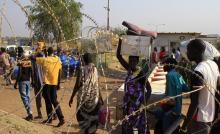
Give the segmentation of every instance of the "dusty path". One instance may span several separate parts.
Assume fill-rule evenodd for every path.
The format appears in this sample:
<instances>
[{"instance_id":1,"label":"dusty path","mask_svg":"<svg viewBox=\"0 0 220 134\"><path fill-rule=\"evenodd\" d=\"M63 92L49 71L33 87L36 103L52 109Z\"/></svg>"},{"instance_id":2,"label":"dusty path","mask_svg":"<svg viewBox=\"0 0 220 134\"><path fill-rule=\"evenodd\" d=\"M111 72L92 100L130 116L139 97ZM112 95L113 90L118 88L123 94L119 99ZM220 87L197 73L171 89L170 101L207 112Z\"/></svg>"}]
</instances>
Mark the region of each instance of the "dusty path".
<instances>
[{"instance_id":1,"label":"dusty path","mask_svg":"<svg viewBox=\"0 0 220 134\"><path fill-rule=\"evenodd\" d=\"M53 121L53 123L49 125L41 124L41 120L35 120L30 123L22 119L22 118L26 116L26 113L21 100L18 90L14 90L12 87L0 86L0 109L7 112L12 113L12 115L4 116L0 116L0 134L29 134L29 133L33 134L38 133L34 130L39 130L43 134L55 133L56 134L65 134L69 132L69 134L81 134L82 132L79 128L75 116L76 101L75 99L72 108L69 108L68 103L69 99L71 95L71 91L74 84L74 79L66 82L61 86L65 88L58 91L58 100L62 99L60 102L61 107L66 120L66 124L60 128L56 128L55 125L57 125L58 121ZM124 81L121 79L117 79L113 77L107 79L108 91L106 92L105 87L104 79L102 76L100 79L100 85L104 99L106 100L106 93L109 95L109 105L112 112L111 117L110 126L114 124L117 120L116 119L116 106L120 101L122 96L116 91ZM186 112L188 105L189 99L184 100L183 109L184 113ZM43 103L42 112L45 120L46 118L46 113L45 108L44 101L42 98L42 105ZM35 117L36 115L35 100L32 100L32 106ZM97 133L102 134L107 132L103 130L103 126L100 127ZM116 131L112 132L116 134L120 133L120 126ZM33 90L31 90L31 98L34 98ZM3 82L1 78L0 83L2 86ZM0 112L0 115L5 114L2 112Z\"/></svg>"},{"instance_id":2,"label":"dusty path","mask_svg":"<svg viewBox=\"0 0 220 134\"><path fill-rule=\"evenodd\" d=\"M62 99L60 103L63 113L65 117L66 123L65 125L59 128L54 127L57 125L58 121L53 121L53 123L49 125L40 124L42 120L36 120L32 121L31 126L32 127L34 131L35 125L37 130L38 127L43 128L49 132L51 132L59 134L64 134L68 132L70 132L70 134L77 134L81 133L80 128L79 130L78 125L75 116L76 101L75 98L73 104L72 108L69 108L68 103L69 99L71 95L72 88L74 84L74 78L73 80L67 81L61 86L65 88L58 91L58 100ZM20 129L25 129L25 127L22 127L22 124L26 124L26 121L22 119L26 116L26 113L21 100L18 90L14 90L12 87L4 86L3 83L4 83L1 78L0 84L1 82L0 97L0 112L2 109L1 115L3 115L5 111L6 112L10 113L13 115L1 116L0 117L0 121L8 118L13 120L11 121L14 122L16 126L20 126ZM113 89L118 89L117 85L122 82L114 79L108 79L108 83L109 87L108 93L110 96L113 91ZM14 130L14 127L10 126L6 127L7 125L5 126L0 124L0 134L11 133L12 130ZM102 92L104 99L106 98L106 92L104 86L104 79L101 78L100 83L101 86L103 91ZM44 118L45 120L46 118L46 114L44 102L44 99L42 99L42 111ZM35 101L34 99L32 102L32 107L34 115L35 116L36 116L36 112ZM101 125L99 131L97 132L101 134L105 132L102 130L102 126ZM31 90L31 98L33 98L34 94L33 90ZM21 134L25 133L22 131L15 132L19 134ZM12 121L17 119L17 122ZM110 102L112 102L111 99ZM13 133L14 134L15 130Z\"/></svg>"}]
</instances>

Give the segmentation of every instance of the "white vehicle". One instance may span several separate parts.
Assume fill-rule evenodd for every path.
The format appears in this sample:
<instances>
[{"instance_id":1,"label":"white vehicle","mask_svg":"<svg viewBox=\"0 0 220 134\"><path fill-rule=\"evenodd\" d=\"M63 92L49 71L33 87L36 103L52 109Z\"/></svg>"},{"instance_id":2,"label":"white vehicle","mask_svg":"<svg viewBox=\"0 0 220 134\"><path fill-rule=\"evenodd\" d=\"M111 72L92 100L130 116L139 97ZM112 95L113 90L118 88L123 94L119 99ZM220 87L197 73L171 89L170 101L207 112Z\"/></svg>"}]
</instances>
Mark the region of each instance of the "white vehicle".
<instances>
[{"instance_id":1,"label":"white vehicle","mask_svg":"<svg viewBox=\"0 0 220 134\"><path fill-rule=\"evenodd\" d=\"M32 53L33 52L31 47L29 46L20 46L22 47L24 51L24 55L26 56L30 56Z\"/></svg>"},{"instance_id":2,"label":"white vehicle","mask_svg":"<svg viewBox=\"0 0 220 134\"><path fill-rule=\"evenodd\" d=\"M24 51L24 55L26 56L30 56L32 53L33 52L31 47L29 46L20 46L22 47ZM15 51L17 47L16 45L9 45L5 47L7 48L6 49L8 52Z\"/></svg>"},{"instance_id":3,"label":"white vehicle","mask_svg":"<svg viewBox=\"0 0 220 134\"><path fill-rule=\"evenodd\" d=\"M15 51L17 46L15 45L7 45L6 47L6 51L11 52L11 51Z\"/></svg>"}]
</instances>

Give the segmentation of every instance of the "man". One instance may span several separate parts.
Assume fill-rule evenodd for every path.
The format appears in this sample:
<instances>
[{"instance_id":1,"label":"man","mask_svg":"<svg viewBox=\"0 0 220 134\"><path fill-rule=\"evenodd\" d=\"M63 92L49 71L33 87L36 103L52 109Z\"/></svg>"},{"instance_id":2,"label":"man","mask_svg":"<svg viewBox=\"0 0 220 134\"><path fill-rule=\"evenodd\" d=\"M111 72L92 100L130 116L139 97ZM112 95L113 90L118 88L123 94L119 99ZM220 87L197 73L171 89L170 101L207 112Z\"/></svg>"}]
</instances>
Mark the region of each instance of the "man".
<instances>
[{"instance_id":1,"label":"man","mask_svg":"<svg viewBox=\"0 0 220 134\"><path fill-rule=\"evenodd\" d=\"M0 57L0 62L2 65L4 76L4 77L6 81L6 85L10 85L11 83L11 79L7 77L8 72L9 74L10 64L10 56L6 51L6 49L2 47L1 50L2 53Z\"/></svg>"},{"instance_id":2,"label":"man","mask_svg":"<svg viewBox=\"0 0 220 134\"><path fill-rule=\"evenodd\" d=\"M193 39L195 40L191 40L187 46L187 56L190 61L194 61L196 62L196 66L194 70L195 72L196 73L192 75L191 82L191 89L193 90L200 89L199 91L192 93L190 97L191 101L191 103L188 110L187 117L184 122L181 130L182 132L204 134L209 134L210 132L211 123L213 122L215 114L215 90L217 86L217 80L219 75L219 71L218 67L216 63L210 59L206 58L205 53L206 47L204 41L203 41L199 39Z\"/></svg>"},{"instance_id":3,"label":"man","mask_svg":"<svg viewBox=\"0 0 220 134\"><path fill-rule=\"evenodd\" d=\"M19 56L18 59L18 63L19 69L16 81L14 87L16 89L18 84L19 88L19 92L24 105L28 115L25 119L28 121L34 120L33 119L32 110L31 106L30 93L30 86L31 70L31 63L28 59L24 57L24 52L22 48L20 47L18 47L18 52Z\"/></svg>"},{"instance_id":4,"label":"man","mask_svg":"<svg viewBox=\"0 0 220 134\"><path fill-rule=\"evenodd\" d=\"M43 122L46 123L51 123L52 121L52 117L50 117L54 114L52 114L53 110L52 105L53 105L59 120L59 122L57 126L58 127L62 126L65 123L63 114L62 113L61 109L57 100L57 89L59 89L59 84L60 70L62 66L61 67L61 62L58 57L53 54L54 52L52 47L49 47L47 51L48 55L49 56L45 58L41 57L37 57L36 59L36 63L41 65L43 70L44 77L43 79L45 86L44 84L43 90L43 94L42 94L45 100L46 105L46 109L48 117L48 119Z\"/></svg>"},{"instance_id":5,"label":"man","mask_svg":"<svg viewBox=\"0 0 220 134\"><path fill-rule=\"evenodd\" d=\"M38 64L37 64L35 60L32 60L32 71L33 79L32 86L33 86L36 98L35 97L37 110L38 116L34 118L39 119L43 118L42 117L41 108L42 107L41 100L43 84L43 76L42 67ZM44 47L45 47L44 42L38 42L37 45L36 52L34 56L35 57L44 57L44 55L43 51Z\"/></svg>"}]
</instances>

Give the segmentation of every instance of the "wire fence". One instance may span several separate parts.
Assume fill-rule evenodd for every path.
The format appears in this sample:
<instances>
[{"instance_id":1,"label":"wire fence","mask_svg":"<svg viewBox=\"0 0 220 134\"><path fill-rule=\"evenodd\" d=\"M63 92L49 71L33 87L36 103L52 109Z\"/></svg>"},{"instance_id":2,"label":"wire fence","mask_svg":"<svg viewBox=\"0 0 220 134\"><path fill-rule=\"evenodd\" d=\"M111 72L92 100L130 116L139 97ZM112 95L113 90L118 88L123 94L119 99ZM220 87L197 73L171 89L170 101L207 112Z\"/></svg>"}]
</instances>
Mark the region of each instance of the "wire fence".
<instances>
[{"instance_id":1,"label":"wire fence","mask_svg":"<svg viewBox=\"0 0 220 134\"><path fill-rule=\"evenodd\" d=\"M191 94L195 92L197 92L203 89L205 87L203 86L204 87L199 87L198 89L188 92L180 94L176 96L165 98L161 100L155 102L151 104L146 105L146 104L141 107L130 115L126 115L122 120L118 120L116 124L112 126L110 130L106 129L109 124L107 124L108 122L105 123L105 129L107 133L111 133L119 126L125 121L130 119L129 118L138 114L144 110L153 107L161 102L176 98L181 96ZM115 64L120 67L114 53L108 53L100 56L97 60L98 65L102 69L100 69L102 76L103 74L105 84L104 87L105 87L106 95L107 111L108 111L109 105L109 101L108 86L106 78L105 67L109 67L108 63L113 64ZM50 9L48 9L42 5L40 1L36 1L40 6L43 9L49 13L54 19L58 26L59 30L63 33L62 31L63 31L59 21L55 15L53 10L47 2L47 6ZM62 94L58 104L49 115L49 119L51 119L55 113L55 112L60 105L60 104L63 100L65 94L67 90L64 87L64 89L61 94ZM14 114L20 110L24 108L24 106L15 109L9 112L4 112L4 114L0 116L0 118L2 117L6 117ZM175 67L191 73L203 80L205 82L204 80L193 71L191 69L176 65L174 65ZM71 115L69 123L67 125L67 134L70 132L70 128L73 123L73 120L72 120L75 115L75 113ZM82 13L83 17L84 16L93 22L97 28L98 30L99 26L97 23L93 18L86 14ZM40 95L43 89L43 87L42 87L39 92L30 99L30 104L39 95ZM215 90L217 94L220 94L217 90L216 87L213 87L207 83L206 82L205 86ZM139 77L131 80L136 81L140 79L149 75L149 73L145 73L142 77ZM0 129L0 132L5 130L6 129L10 128L10 125ZM219 102L213 93L210 91L213 96L218 103L219 105ZM62 4L67 10L67 12L69 12L66 5L63 2ZM16 3L23 9L20 3L16 0ZM0 87L0 93L3 93L3 87ZM96 47L96 52L97 56L99 54L97 46ZM62 34L63 36L64 42L66 41L65 38L64 34ZM76 38L81 40L81 37ZM106 119L107 118L109 113L107 113ZM31 0L32 4L33 3L35 2ZM66 72L69 73L69 70ZM44 123L47 124L48 122ZM128 83L123 83L126 84Z\"/></svg>"}]
</instances>

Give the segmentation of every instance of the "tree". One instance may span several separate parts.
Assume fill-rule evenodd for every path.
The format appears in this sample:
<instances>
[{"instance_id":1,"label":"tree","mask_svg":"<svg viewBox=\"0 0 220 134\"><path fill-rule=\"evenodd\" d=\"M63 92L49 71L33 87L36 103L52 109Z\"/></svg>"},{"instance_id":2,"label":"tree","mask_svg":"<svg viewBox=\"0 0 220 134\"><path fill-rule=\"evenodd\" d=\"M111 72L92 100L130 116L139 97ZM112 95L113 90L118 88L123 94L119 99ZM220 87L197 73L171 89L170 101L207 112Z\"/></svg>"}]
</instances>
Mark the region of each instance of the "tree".
<instances>
[{"instance_id":1,"label":"tree","mask_svg":"<svg viewBox=\"0 0 220 134\"><path fill-rule=\"evenodd\" d=\"M80 10L82 6L82 4L74 1L75 0L37 0L39 1L34 4L26 7L28 9L29 15L28 21L27 23L28 27L32 29L34 34L33 37L38 40L41 39L48 41L50 40L54 40L59 43L59 42L64 41L63 35L65 38L65 40L74 39L72 38L78 37L82 20L82 16L80 12ZM61 23L60 24L60 28L57 22ZM55 19L54 16L57 18L57 21ZM61 27L63 34L60 29ZM64 4L60 3L62 1ZM51 15L51 14L55 14L53 15L55 16ZM50 11L51 13L48 12Z\"/></svg>"}]
</instances>

